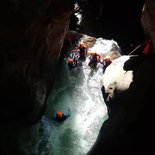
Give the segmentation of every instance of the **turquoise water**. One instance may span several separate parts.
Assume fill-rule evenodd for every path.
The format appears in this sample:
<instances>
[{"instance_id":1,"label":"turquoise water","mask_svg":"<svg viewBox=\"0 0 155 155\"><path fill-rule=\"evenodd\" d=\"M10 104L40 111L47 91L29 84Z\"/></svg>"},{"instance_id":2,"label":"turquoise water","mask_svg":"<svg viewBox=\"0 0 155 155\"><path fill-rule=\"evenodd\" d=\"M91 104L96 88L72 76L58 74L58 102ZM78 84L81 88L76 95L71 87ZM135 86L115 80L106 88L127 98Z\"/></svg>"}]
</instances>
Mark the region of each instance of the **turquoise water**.
<instances>
[{"instance_id":1,"label":"turquoise water","mask_svg":"<svg viewBox=\"0 0 155 155\"><path fill-rule=\"evenodd\" d=\"M94 143L96 139L100 129L104 121L108 118L107 113L107 109L102 96L101 89L101 80L103 76L102 66L98 66L98 70L94 71L88 66L89 58L87 58L85 62L83 62L76 68L70 72L68 68L66 60L63 60L59 67L57 72L56 79L52 88L51 93L47 101L47 107L45 115L42 117L41 121L29 128L21 127L22 128L9 126L7 127L1 128L1 135L0 146L2 152L8 152L5 154L28 155L86 155ZM113 41L105 40L98 38L95 46L88 50L98 51L101 54L109 51L112 47ZM67 120L62 123L55 122L52 118L53 111L61 111L65 113L68 111L69 108L71 112L71 116Z\"/></svg>"},{"instance_id":2,"label":"turquoise water","mask_svg":"<svg viewBox=\"0 0 155 155\"><path fill-rule=\"evenodd\" d=\"M97 71L92 70L88 65L89 59L88 57L84 63L83 61L81 65L70 72L68 68L67 64L65 60L60 68L61 68L57 74L56 80L53 88L47 102L48 107L45 115L42 120L42 130L44 130L41 137L44 137L44 141L46 141L46 145L43 149L41 154L54 155L84 155L88 152L95 141L99 132L100 128L103 123L107 118L107 109L104 103L101 91L101 79L103 75L102 68L99 67ZM62 123L58 123L52 120L52 113L55 111L61 111L65 113L68 111L69 108L71 112L71 116L67 120ZM39 142L42 143L43 139Z\"/></svg>"},{"instance_id":3,"label":"turquoise water","mask_svg":"<svg viewBox=\"0 0 155 155\"><path fill-rule=\"evenodd\" d=\"M83 66L72 72L68 71L68 67L64 64L63 69L58 76L57 81L54 86L51 92L51 95L48 100L48 108L46 116L42 120L43 127L45 131L43 135L47 137L47 143L45 149L49 151L45 154L54 155L82 155L86 154L95 141L98 134L100 128L102 124L107 117L106 112L106 107L104 103L100 89L100 76L98 72L93 72L90 68L86 66L86 61ZM58 123L52 120L51 116L53 111L61 111L66 112L69 108L71 112L71 116L66 121L62 123Z\"/></svg>"}]
</instances>

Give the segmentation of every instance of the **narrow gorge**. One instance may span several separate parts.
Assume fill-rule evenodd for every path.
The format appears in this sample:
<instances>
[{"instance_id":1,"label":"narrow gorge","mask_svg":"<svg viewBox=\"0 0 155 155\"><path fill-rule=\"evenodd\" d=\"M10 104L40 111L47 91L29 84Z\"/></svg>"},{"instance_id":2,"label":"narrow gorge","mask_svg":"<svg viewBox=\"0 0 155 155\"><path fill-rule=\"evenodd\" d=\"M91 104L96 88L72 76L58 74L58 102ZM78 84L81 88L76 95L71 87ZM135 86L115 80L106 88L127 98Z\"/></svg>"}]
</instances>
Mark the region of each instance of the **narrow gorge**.
<instances>
[{"instance_id":1,"label":"narrow gorge","mask_svg":"<svg viewBox=\"0 0 155 155\"><path fill-rule=\"evenodd\" d=\"M19 155L41 155L45 154L49 155L83 155L86 149L88 155L130 154L150 154L154 152L153 142L154 134L153 120L154 99L155 60L154 56L155 40L155 4L154 0L141 0L137 1L133 0L121 1L109 0L111 1L97 0L34 0L30 1L26 0L1 0L0 5L0 108L0 124L1 128L0 149L0 154L5 155L10 155L14 154ZM79 149L82 145L81 152L70 151L70 154L67 152L61 152L61 148L57 148L60 152L55 154L45 149L49 143L43 139L48 137L48 131L56 131L51 127L48 119L44 117L50 110L49 101L57 100L61 99L61 91L67 87L60 88L60 95L55 99L54 94L58 93L56 89L62 81L56 81L60 74L60 78L73 81L72 86L67 88L68 94L71 93L71 98L74 93L80 93L85 89L86 95L82 99L77 97L73 101L79 100L79 103L90 101L90 106L83 105L86 109L83 113L89 115L92 111L93 121L89 124L102 123L95 126L90 131L99 133L95 142L90 137L91 142L88 142L87 136L81 134L82 140L81 144L75 146ZM76 77L83 78L81 83L75 78L66 77L70 75L62 66L64 57L83 37L95 39L90 50L98 44L98 40L102 48L109 43L103 40L114 42L113 47L107 52L119 52L120 55L115 57L112 64L108 67L103 75L101 82L98 82L101 73L97 71L98 77L88 71L84 63L84 70ZM151 54L145 55L143 51L146 39L150 39L152 44L151 49ZM75 133L66 130L66 135L58 138L64 141L64 147L68 144L67 134L74 137L79 138ZM87 120L81 113L82 105L75 104L79 108L72 111L81 115L80 119ZM77 129L81 130L90 136L89 130L86 132L87 125L84 129L80 123ZM85 77L89 80L93 77L96 83L92 80L89 89L85 87L87 84ZM92 95L96 97L91 99L87 92L92 89L95 88ZM140 45L133 56L128 54ZM50 138L52 146L57 140ZM95 143L87 151L89 143ZM99 102L95 98L103 102L103 108ZM107 109L108 118L104 115ZM64 97L67 106L67 101L72 102ZM44 126L44 131L38 126ZM45 137L39 137L41 132ZM72 141L73 149L76 143ZM50 94L54 87L53 96ZM80 19L77 18L76 14L80 15ZM99 97L102 92L102 99ZM79 7L75 9L75 4ZM99 111L97 115L97 107ZM65 138L67 141L65 145Z\"/></svg>"}]
</instances>

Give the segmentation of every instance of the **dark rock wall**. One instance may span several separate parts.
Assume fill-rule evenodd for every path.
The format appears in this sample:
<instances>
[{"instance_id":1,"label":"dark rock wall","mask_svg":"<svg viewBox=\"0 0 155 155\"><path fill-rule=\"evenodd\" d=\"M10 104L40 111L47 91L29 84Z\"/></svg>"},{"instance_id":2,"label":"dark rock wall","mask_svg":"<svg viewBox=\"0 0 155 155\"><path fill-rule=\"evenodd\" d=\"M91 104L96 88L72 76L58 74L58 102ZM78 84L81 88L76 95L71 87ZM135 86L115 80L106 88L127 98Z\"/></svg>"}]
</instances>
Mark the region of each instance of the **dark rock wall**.
<instances>
[{"instance_id":1,"label":"dark rock wall","mask_svg":"<svg viewBox=\"0 0 155 155\"><path fill-rule=\"evenodd\" d=\"M1 0L0 3L0 102L0 123L10 123L14 122L27 123L33 123L37 121L41 116L44 110L46 96L47 92L46 92L49 82L51 88L54 76L66 33L67 32L71 14L73 10L73 0L31 0L33 1L25 0L22 1L18 0ZM60 3L62 7L60 7Z\"/></svg>"},{"instance_id":2,"label":"dark rock wall","mask_svg":"<svg viewBox=\"0 0 155 155\"><path fill-rule=\"evenodd\" d=\"M88 34L89 35L97 37L102 37L106 39L112 39L116 40L124 53L125 54L129 52L131 47L129 46L132 44L135 46L141 44L139 43L143 43L145 39L142 27L141 26L140 15L141 17L141 12L144 2L144 0L124 0L126 1L118 0L87 0L87 2L84 1L80 2L80 4L83 10L82 15L83 13L83 18L81 24L83 28L81 31Z\"/></svg>"},{"instance_id":3,"label":"dark rock wall","mask_svg":"<svg viewBox=\"0 0 155 155\"><path fill-rule=\"evenodd\" d=\"M154 50L155 48L155 10L154 12L155 5L154 0L146 0L145 4L143 8L141 19L141 22L143 27L145 31L145 34L150 38L151 38L153 44Z\"/></svg>"},{"instance_id":4,"label":"dark rock wall","mask_svg":"<svg viewBox=\"0 0 155 155\"><path fill-rule=\"evenodd\" d=\"M154 140L155 134L154 132L155 128L152 123L154 122L154 103L155 105L154 98L154 94L155 80L154 82L155 74L155 55L150 56L141 56L135 57L130 59L125 62L124 67L127 68L125 74L120 75L121 79L122 80L118 79L117 80L118 76L113 76L113 81L114 79L116 85L109 85L109 91L106 95L103 89L104 98L106 102L108 109L109 118L105 121L100 130L97 141L88 154L88 155L92 155L96 154L99 155L103 154L108 155L117 154L122 155L126 154L127 155L131 155L131 154L135 155L144 153L145 154L154 154ZM133 71L133 82L131 82L128 89L122 92L117 85L123 86L124 82L129 78L125 75L131 70ZM117 67L116 70L118 70L121 68Z\"/></svg>"},{"instance_id":5,"label":"dark rock wall","mask_svg":"<svg viewBox=\"0 0 155 155\"><path fill-rule=\"evenodd\" d=\"M152 49L152 53L149 55L141 55L132 57L123 64L123 67L126 72L120 76L121 80L116 78L119 76L113 76L113 80L110 84L115 83L115 86L111 87L109 86L109 93L104 84L102 89L104 98L106 102L108 109L109 117L103 124L95 144L89 152L88 154L91 155L97 154L98 155L102 154L107 155L115 154L124 155L151 154L155 154L154 147L155 128L153 124L155 118L154 113L155 102L154 99L155 77L155 58L154 49ZM142 15L142 24L146 33L152 40L155 46L154 36L155 32L154 30L155 24L154 20L155 10L154 11L155 1L153 0L146 0L145 5L145 9ZM118 88L117 85L122 86L128 79L126 75L131 71L133 71L133 81L130 83L129 88L123 91ZM119 71L119 67L114 69ZM110 65L106 70L110 69Z\"/></svg>"},{"instance_id":6,"label":"dark rock wall","mask_svg":"<svg viewBox=\"0 0 155 155\"><path fill-rule=\"evenodd\" d=\"M52 84L59 59L65 38L70 39L71 36L74 40L76 35L67 33L71 14L73 10L73 0L22 0L1 0L0 3L0 102L0 124L15 123L32 124L38 121L41 117L45 108L45 103L49 88ZM115 104L112 108L110 119L105 122L101 129L97 142L89 153L90 155L99 154L138 154L142 152L153 151L152 143L149 141L149 137L154 137L152 125L153 119L153 106L149 100L154 99L154 61L153 57L145 59L137 66L134 73L134 83L130 86L130 90L126 91L113 100ZM112 38L118 42L122 49L127 49L131 43L140 42L144 39L140 24L140 11L142 7L143 1L113 1L91 0L81 2L85 7L84 17L82 23L83 29L80 31L90 35L110 39ZM147 26L145 20L154 23L154 13L151 11L154 5L153 0L146 0L146 15L143 22L147 32L152 38L154 47L155 47L154 34L154 26ZM145 89L141 89L144 84ZM146 111L147 107L150 110Z\"/></svg>"}]
</instances>

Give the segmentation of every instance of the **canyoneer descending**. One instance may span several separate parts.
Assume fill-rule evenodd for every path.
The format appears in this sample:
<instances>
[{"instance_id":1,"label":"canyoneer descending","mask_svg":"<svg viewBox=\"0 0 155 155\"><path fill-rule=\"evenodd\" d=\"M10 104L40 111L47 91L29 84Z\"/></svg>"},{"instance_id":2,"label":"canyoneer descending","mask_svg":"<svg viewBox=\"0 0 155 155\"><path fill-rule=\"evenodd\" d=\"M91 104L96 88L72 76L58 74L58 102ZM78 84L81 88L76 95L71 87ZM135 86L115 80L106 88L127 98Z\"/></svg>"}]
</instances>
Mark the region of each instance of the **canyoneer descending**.
<instances>
[{"instance_id":1,"label":"canyoneer descending","mask_svg":"<svg viewBox=\"0 0 155 155\"><path fill-rule=\"evenodd\" d=\"M143 54L146 55L150 55L152 51L153 47L151 39L146 39L145 46L143 50Z\"/></svg>"}]
</instances>

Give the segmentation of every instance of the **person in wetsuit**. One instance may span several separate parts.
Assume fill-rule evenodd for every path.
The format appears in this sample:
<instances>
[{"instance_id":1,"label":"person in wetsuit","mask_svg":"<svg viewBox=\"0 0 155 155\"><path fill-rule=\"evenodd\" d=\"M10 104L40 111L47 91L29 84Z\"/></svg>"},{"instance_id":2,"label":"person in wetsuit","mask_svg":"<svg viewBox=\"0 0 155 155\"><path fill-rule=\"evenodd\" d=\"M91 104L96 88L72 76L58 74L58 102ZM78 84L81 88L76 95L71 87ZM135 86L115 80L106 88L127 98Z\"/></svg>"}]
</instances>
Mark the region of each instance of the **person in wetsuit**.
<instances>
[{"instance_id":1,"label":"person in wetsuit","mask_svg":"<svg viewBox=\"0 0 155 155\"><path fill-rule=\"evenodd\" d=\"M59 111L55 113L54 112L53 119L58 122L63 122L64 121L69 117L70 117L71 114L69 109L67 114L62 113L64 112Z\"/></svg>"},{"instance_id":2,"label":"person in wetsuit","mask_svg":"<svg viewBox=\"0 0 155 155\"><path fill-rule=\"evenodd\" d=\"M79 59L85 61L87 54L88 48L86 47L84 43L80 43L74 50L71 51L74 52L74 53L78 51L79 53Z\"/></svg>"},{"instance_id":3,"label":"person in wetsuit","mask_svg":"<svg viewBox=\"0 0 155 155\"><path fill-rule=\"evenodd\" d=\"M78 66L77 65L77 60L74 56L74 58L69 58L68 61L68 66L71 71L74 67Z\"/></svg>"},{"instance_id":4,"label":"person in wetsuit","mask_svg":"<svg viewBox=\"0 0 155 155\"><path fill-rule=\"evenodd\" d=\"M88 65L92 68L95 69L97 66L97 64L100 60L101 56L95 52L91 52L90 61Z\"/></svg>"},{"instance_id":5,"label":"person in wetsuit","mask_svg":"<svg viewBox=\"0 0 155 155\"><path fill-rule=\"evenodd\" d=\"M112 62L111 58L109 58L111 57L107 55L103 60L103 73L104 73L106 69Z\"/></svg>"}]
</instances>

